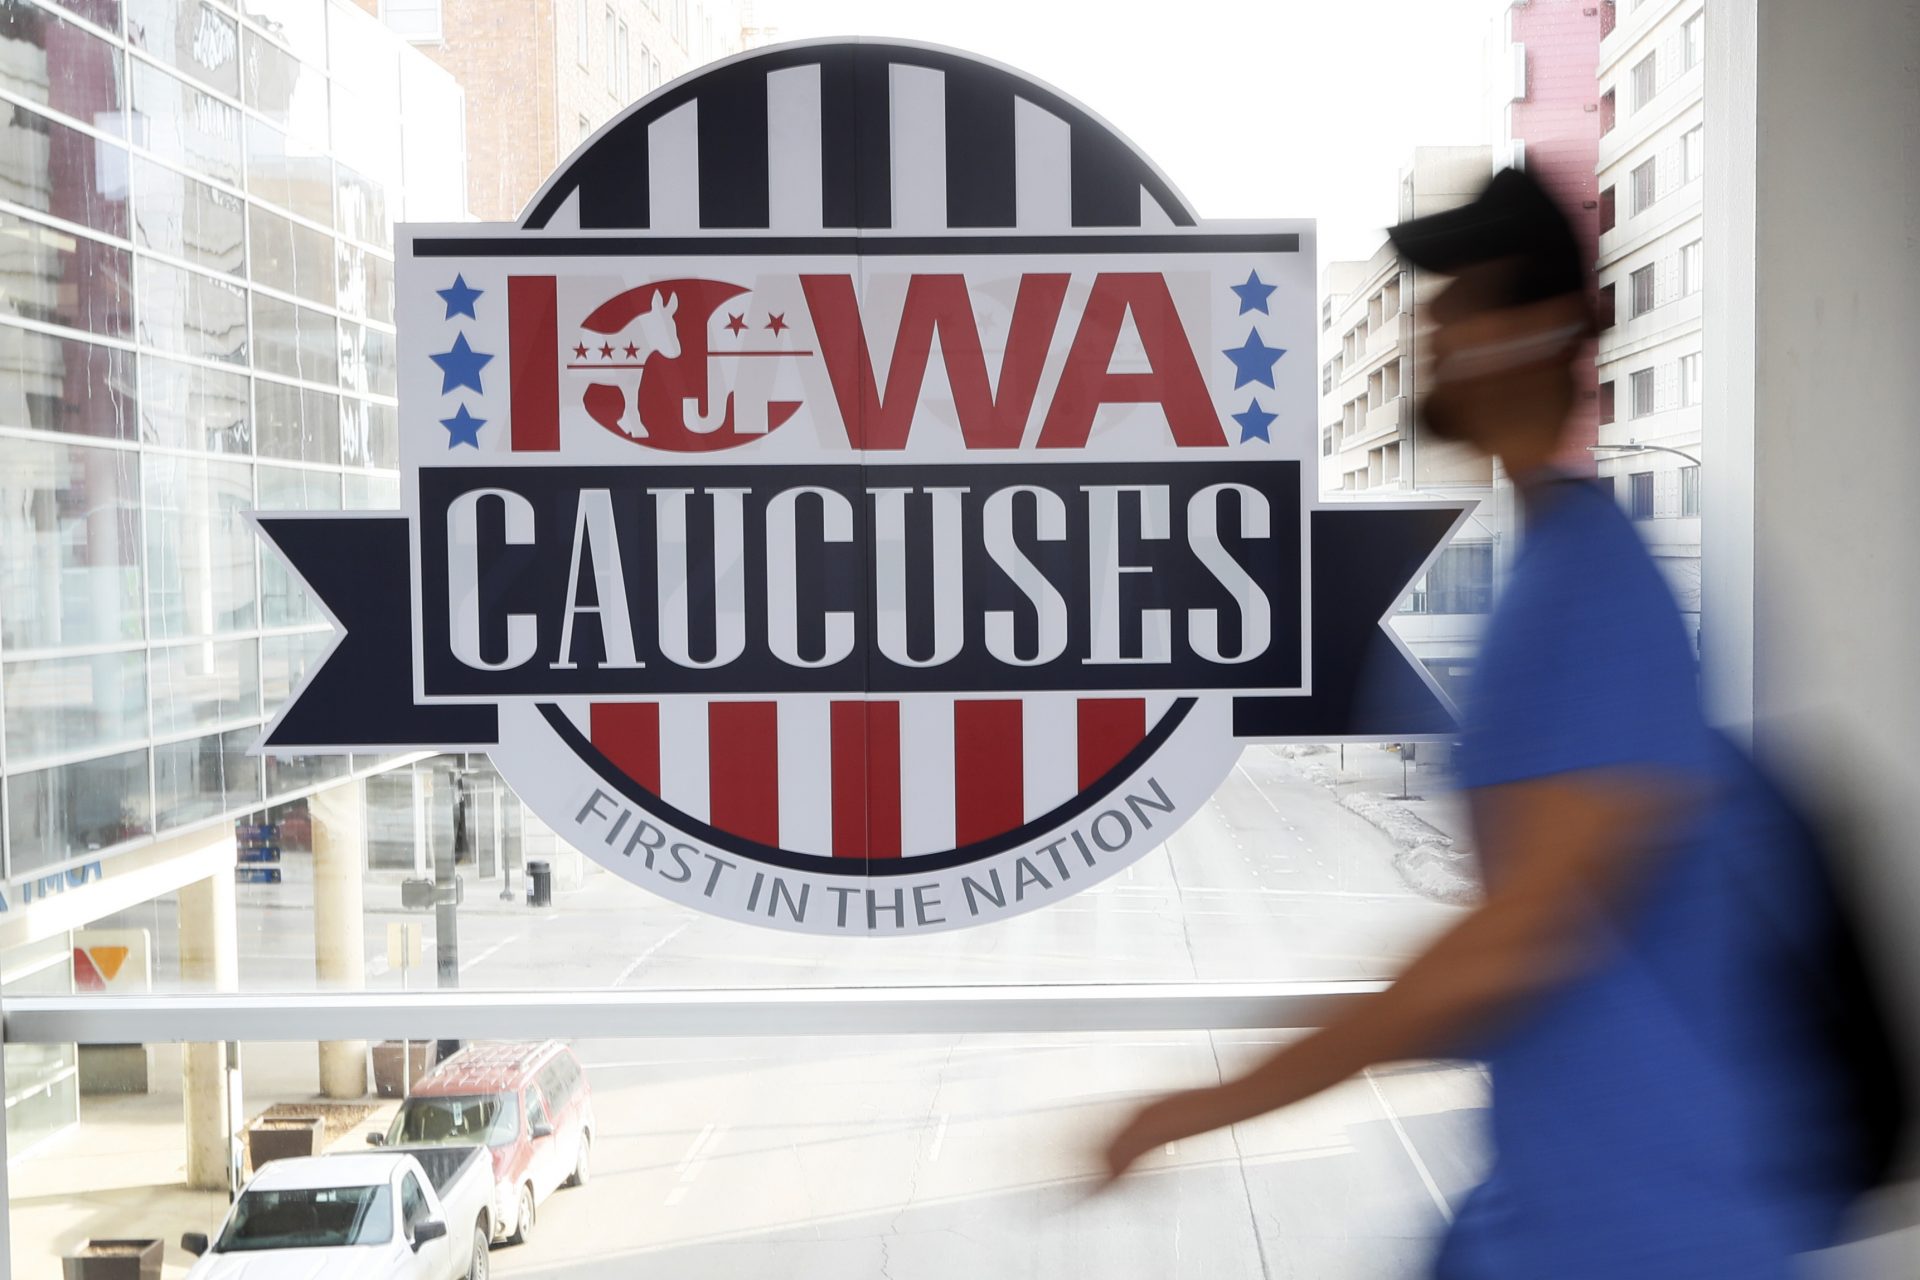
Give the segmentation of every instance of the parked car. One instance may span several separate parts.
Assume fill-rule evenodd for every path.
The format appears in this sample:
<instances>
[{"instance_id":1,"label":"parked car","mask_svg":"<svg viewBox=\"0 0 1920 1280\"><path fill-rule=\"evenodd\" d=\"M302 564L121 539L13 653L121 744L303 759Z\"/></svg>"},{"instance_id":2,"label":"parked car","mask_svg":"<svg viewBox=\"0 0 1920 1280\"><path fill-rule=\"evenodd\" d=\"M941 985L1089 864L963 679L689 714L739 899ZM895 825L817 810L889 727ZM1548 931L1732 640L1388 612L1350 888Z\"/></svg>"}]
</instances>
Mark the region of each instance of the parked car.
<instances>
[{"instance_id":1,"label":"parked car","mask_svg":"<svg viewBox=\"0 0 1920 1280\"><path fill-rule=\"evenodd\" d=\"M193 1280L486 1280L493 1232L491 1171L478 1152L442 1147L280 1159L268 1164L249 1181L213 1238L195 1232L182 1237L182 1249L199 1257L187 1276Z\"/></svg>"},{"instance_id":2,"label":"parked car","mask_svg":"<svg viewBox=\"0 0 1920 1280\"><path fill-rule=\"evenodd\" d=\"M554 1040L540 1043L479 1043L462 1048L417 1082L385 1135L369 1135L371 1144L485 1146L491 1155L495 1184L492 1202L495 1237L510 1243L524 1242L535 1223L538 1206L560 1186L581 1186L589 1180L594 1123L590 1090L585 1073L570 1048Z\"/></svg>"}]
</instances>

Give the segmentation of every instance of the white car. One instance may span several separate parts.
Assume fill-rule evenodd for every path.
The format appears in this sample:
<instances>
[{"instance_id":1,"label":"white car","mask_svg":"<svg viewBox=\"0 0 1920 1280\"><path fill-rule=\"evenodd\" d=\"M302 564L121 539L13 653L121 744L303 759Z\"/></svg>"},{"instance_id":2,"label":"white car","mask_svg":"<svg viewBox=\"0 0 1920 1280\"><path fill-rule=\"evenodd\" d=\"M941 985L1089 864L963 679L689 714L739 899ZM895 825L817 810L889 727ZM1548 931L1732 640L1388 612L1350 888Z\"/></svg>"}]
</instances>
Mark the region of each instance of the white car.
<instances>
[{"instance_id":1,"label":"white car","mask_svg":"<svg viewBox=\"0 0 1920 1280\"><path fill-rule=\"evenodd\" d=\"M486 1280L491 1232L492 1175L482 1149L436 1148L276 1160L257 1172L231 1208L216 1237L188 1233L180 1243L187 1252L200 1255L187 1280Z\"/></svg>"}]
</instances>

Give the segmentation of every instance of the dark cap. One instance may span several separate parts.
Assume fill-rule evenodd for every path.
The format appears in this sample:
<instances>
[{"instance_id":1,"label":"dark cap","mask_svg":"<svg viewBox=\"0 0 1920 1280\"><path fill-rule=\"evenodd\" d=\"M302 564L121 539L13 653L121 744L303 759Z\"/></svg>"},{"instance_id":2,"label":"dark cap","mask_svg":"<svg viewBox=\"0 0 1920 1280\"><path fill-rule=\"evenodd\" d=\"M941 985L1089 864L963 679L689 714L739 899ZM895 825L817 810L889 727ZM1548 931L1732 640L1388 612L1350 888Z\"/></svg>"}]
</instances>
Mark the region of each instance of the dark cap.
<instances>
[{"instance_id":1,"label":"dark cap","mask_svg":"<svg viewBox=\"0 0 1920 1280\"><path fill-rule=\"evenodd\" d=\"M1387 230L1389 238L1401 255L1419 269L1455 276L1469 267L1510 259L1515 270L1503 289L1503 305L1517 306L1587 289L1588 264L1565 212L1537 180L1523 171L1509 168L1497 172L1478 196L1466 205L1409 220Z\"/></svg>"}]
</instances>

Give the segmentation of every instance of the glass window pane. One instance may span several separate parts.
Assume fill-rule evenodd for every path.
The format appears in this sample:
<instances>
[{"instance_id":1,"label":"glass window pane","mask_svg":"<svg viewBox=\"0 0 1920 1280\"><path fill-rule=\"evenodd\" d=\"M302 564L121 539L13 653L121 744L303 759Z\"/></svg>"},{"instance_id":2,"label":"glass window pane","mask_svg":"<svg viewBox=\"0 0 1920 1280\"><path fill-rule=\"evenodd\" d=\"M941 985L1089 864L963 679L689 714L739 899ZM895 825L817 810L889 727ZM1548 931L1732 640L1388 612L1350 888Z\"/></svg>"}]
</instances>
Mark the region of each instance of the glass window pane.
<instances>
[{"instance_id":1,"label":"glass window pane","mask_svg":"<svg viewBox=\"0 0 1920 1280\"><path fill-rule=\"evenodd\" d=\"M256 535L242 514L254 506L250 464L149 454L146 459L146 497L149 611L154 638L203 636L253 627L256 617L254 558Z\"/></svg>"},{"instance_id":2,"label":"glass window pane","mask_svg":"<svg viewBox=\"0 0 1920 1280\"><path fill-rule=\"evenodd\" d=\"M340 326L340 378L342 385L355 390L391 396L395 395L397 378L394 336L384 330L343 322Z\"/></svg>"},{"instance_id":3,"label":"glass window pane","mask_svg":"<svg viewBox=\"0 0 1920 1280\"><path fill-rule=\"evenodd\" d=\"M185 168L237 185L243 180L241 115L238 109L174 75L136 58L131 65L133 103L143 142L153 152Z\"/></svg>"},{"instance_id":4,"label":"glass window pane","mask_svg":"<svg viewBox=\"0 0 1920 1280\"><path fill-rule=\"evenodd\" d=\"M248 210L252 230L253 280L329 306L335 301L332 238L327 234L281 216L257 205Z\"/></svg>"},{"instance_id":5,"label":"glass window pane","mask_svg":"<svg viewBox=\"0 0 1920 1280\"><path fill-rule=\"evenodd\" d=\"M51 11L18 0L0 7L0 88L121 137L126 135L124 83L121 54L108 42Z\"/></svg>"},{"instance_id":6,"label":"glass window pane","mask_svg":"<svg viewBox=\"0 0 1920 1280\"><path fill-rule=\"evenodd\" d=\"M331 384L338 379L338 337L333 316L256 292L253 296L253 326L257 368L280 375Z\"/></svg>"},{"instance_id":7,"label":"glass window pane","mask_svg":"<svg viewBox=\"0 0 1920 1280\"><path fill-rule=\"evenodd\" d=\"M330 629L300 634L262 637L260 657L263 713L270 716L276 713L303 681L307 673L329 646L333 637Z\"/></svg>"},{"instance_id":8,"label":"glass window pane","mask_svg":"<svg viewBox=\"0 0 1920 1280\"><path fill-rule=\"evenodd\" d=\"M270 755L263 758L267 798L273 799L285 796L292 792L348 776L350 769L350 757L339 755L304 755L276 756Z\"/></svg>"},{"instance_id":9,"label":"glass window pane","mask_svg":"<svg viewBox=\"0 0 1920 1280\"><path fill-rule=\"evenodd\" d=\"M398 467L397 426L396 407L342 396L341 406L343 447L347 464L390 470Z\"/></svg>"},{"instance_id":10,"label":"glass window pane","mask_svg":"<svg viewBox=\"0 0 1920 1280\"><path fill-rule=\"evenodd\" d=\"M151 653L151 691L154 734L169 735L246 719L258 719L260 712L260 677L258 643L251 639L220 643L197 643L156 648Z\"/></svg>"},{"instance_id":11,"label":"glass window pane","mask_svg":"<svg viewBox=\"0 0 1920 1280\"><path fill-rule=\"evenodd\" d=\"M283 132L256 119L247 119L245 126L247 157L247 190L309 220L328 226L333 224L333 196L331 162L327 155L300 144L291 144Z\"/></svg>"},{"instance_id":12,"label":"glass window pane","mask_svg":"<svg viewBox=\"0 0 1920 1280\"><path fill-rule=\"evenodd\" d=\"M245 275L246 239L241 198L143 158L135 160L133 171L136 243L227 274Z\"/></svg>"},{"instance_id":13,"label":"glass window pane","mask_svg":"<svg viewBox=\"0 0 1920 1280\"><path fill-rule=\"evenodd\" d=\"M260 731L252 727L154 747L154 780L157 816L156 830L165 831L260 804L262 798L261 761L249 752Z\"/></svg>"},{"instance_id":14,"label":"glass window pane","mask_svg":"<svg viewBox=\"0 0 1920 1280\"><path fill-rule=\"evenodd\" d=\"M17 438L0 438L0 642L10 651L139 640L141 636L139 460L132 451Z\"/></svg>"},{"instance_id":15,"label":"glass window pane","mask_svg":"<svg viewBox=\"0 0 1920 1280\"><path fill-rule=\"evenodd\" d=\"M255 381L255 420L261 456L332 464L340 461L340 418L334 394L299 388L261 378Z\"/></svg>"},{"instance_id":16,"label":"glass window pane","mask_svg":"<svg viewBox=\"0 0 1920 1280\"><path fill-rule=\"evenodd\" d=\"M341 506L342 493L339 473L290 468L260 466L258 509L265 511L338 510ZM325 615L277 554L268 554L262 562L261 605L264 626L274 627L323 622Z\"/></svg>"},{"instance_id":17,"label":"glass window pane","mask_svg":"<svg viewBox=\"0 0 1920 1280\"><path fill-rule=\"evenodd\" d=\"M399 504L399 485L397 476L356 474L348 473L344 479L344 507L350 510L396 510Z\"/></svg>"},{"instance_id":18,"label":"glass window pane","mask_svg":"<svg viewBox=\"0 0 1920 1280\"><path fill-rule=\"evenodd\" d=\"M0 186L0 198L119 237L127 236L127 150L21 106L0 102Z\"/></svg>"},{"instance_id":19,"label":"glass window pane","mask_svg":"<svg viewBox=\"0 0 1920 1280\"><path fill-rule=\"evenodd\" d=\"M338 294L340 307L344 310L389 324L394 320L394 271L392 262L384 256L343 241L339 247L338 268Z\"/></svg>"},{"instance_id":20,"label":"glass window pane","mask_svg":"<svg viewBox=\"0 0 1920 1280\"><path fill-rule=\"evenodd\" d=\"M253 448L248 414L248 383L244 375L142 355L140 361L143 394L141 417L142 438L148 443L221 454L247 454Z\"/></svg>"},{"instance_id":21,"label":"glass window pane","mask_svg":"<svg viewBox=\"0 0 1920 1280\"><path fill-rule=\"evenodd\" d=\"M117 439L133 438L135 417L134 357L130 351L0 324L0 425Z\"/></svg>"},{"instance_id":22,"label":"glass window pane","mask_svg":"<svg viewBox=\"0 0 1920 1280\"><path fill-rule=\"evenodd\" d=\"M17 875L150 834L153 829L147 753L145 748L103 758L13 775L7 781L10 854L10 874Z\"/></svg>"},{"instance_id":23,"label":"glass window pane","mask_svg":"<svg viewBox=\"0 0 1920 1280\"><path fill-rule=\"evenodd\" d=\"M289 132L291 136L323 149L328 145L328 86L324 75L286 51L248 31L243 34L245 103Z\"/></svg>"},{"instance_id":24,"label":"glass window pane","mask_svg":"<svg viewBox=\"0 0 1920 1280\"><path fill-rule=\"evenodd\" d=\"M326 5L323 0L240 0L239 8L242 15L281 42L317 64L324 63L326 56Z\"/></svg>"},{"instance_id":25,"label":"glass window pane","mask_svg":"<svg viewBox=\"0 0 1920 1280\"><path fill-rule=\"evenodd\" d=\"M131 330L132 302L128 285L131 258L127 251L0 210L0 276L7 284L0 292L0 313L103 335L125 337Z\"/></svg>"},{"instance_id":26,"label":"glass window pane","mask_svg":"<svg viewBox=\"0 0 1920 1280\"><path fill-rule=\"evenodd\" d=\"M337 167L339 214L338 228L346 236L391 250L392 246L391 224L385 186L342 164Z\"/></svg>"},{"instance_id":27,"label":"glass window pane","mask_svg":"<svg viewBox=\"0 0 1920 1280\"><path fill-rule=\"evenodd\" d=\"M246 291L238 285L142 256L138 260L141 340L159 350L235 364L245 364L247 351Z\"/></svg>"},{"instance_id":28,"label":"glass window pane","mask_svg":"<svg viewBox=\"0 0 1920 1280\"><path fill-rule=\"evenodd\" d=\"M231 98L239 98L238 22L199 0L127 0L127 38L131 44Z\"/></svg>"},{"instance_id":29,"label":"glass window pane","mask_svg":"<svg viewBox=\"0 0 1920 1280\"><path fill-rule=\"evenodd\" d=\"M5 742L9 768L16 769L54 756L66 756L143 741L147 737L145 665L143 651L137 651L8 663L5 667Z\"/></svg>"}]
</instances>

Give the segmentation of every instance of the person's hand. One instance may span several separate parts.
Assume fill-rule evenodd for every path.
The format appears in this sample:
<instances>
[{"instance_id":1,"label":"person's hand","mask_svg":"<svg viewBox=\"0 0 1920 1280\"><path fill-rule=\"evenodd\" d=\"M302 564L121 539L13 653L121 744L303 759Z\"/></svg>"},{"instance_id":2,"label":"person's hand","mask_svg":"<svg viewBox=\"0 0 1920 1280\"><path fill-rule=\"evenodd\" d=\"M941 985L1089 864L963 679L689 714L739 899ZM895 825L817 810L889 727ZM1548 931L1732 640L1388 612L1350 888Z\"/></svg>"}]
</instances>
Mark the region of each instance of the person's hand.
<instances>
[{"instance_id":1,"label":"person's hand","mask_svg":"<svg viewBox=\"0 0 1920 1280\"><path fill-rule=\"evenodd\" d=\"M1110 1186L1144 1155L1153 1149L1219 1127L1217 1090L1199 1089L1168 1095L1139 1108L1109 1140L1104 1151L1105 1176L1100 1186Z\"/></svg>"}]
</instances>

